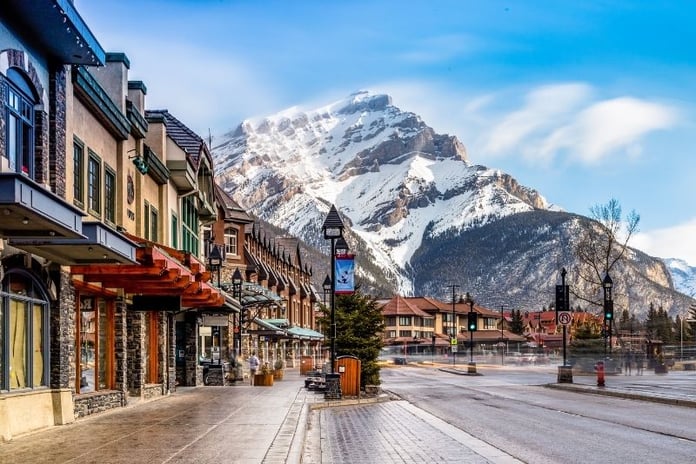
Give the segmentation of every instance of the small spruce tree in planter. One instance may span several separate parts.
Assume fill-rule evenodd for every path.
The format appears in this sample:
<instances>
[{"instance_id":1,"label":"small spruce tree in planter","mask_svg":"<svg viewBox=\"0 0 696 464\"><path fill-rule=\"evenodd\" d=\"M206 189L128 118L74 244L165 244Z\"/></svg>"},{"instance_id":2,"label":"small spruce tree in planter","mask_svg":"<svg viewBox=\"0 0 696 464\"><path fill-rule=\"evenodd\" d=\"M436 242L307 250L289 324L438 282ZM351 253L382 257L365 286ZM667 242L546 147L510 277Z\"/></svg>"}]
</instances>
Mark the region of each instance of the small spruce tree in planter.
<instances>
[{"instance_id":1,"label":"small spruce tree in planter","mask_svg":"<svg viewBox=\"0 0 696 464\"><path fill-rule=\"evenodd\" d=\"M254 375L254 386L272 386L274 381L274 377L273 372L270 368L268 362L264 362L261 367L260 373Z\"/></svg>"},{"instance_id":2,"label":"small spruce tree in planter","mask_svg":"<svg viewBox=\"0 0 696 464\"><path fill-rule=\"evenodd\" d=\"M274 380L281 380L283 379L284 371L284 363L282 359L278 358L275 362L274 364L274 368L273 373Z\"/></svg>"}]
</instances>

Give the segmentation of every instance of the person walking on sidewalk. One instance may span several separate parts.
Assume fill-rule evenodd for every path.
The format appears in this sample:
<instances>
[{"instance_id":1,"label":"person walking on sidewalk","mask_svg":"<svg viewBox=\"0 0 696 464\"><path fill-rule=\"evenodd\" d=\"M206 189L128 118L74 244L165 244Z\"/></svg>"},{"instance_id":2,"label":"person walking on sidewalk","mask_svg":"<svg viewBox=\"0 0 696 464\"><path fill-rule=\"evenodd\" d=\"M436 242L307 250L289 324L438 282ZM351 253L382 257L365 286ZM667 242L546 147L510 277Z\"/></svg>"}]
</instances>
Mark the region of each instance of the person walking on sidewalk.
<instances>
[{"instance_id":1,"label":"person walking on sidewalk","mask_svg":"<svg viewBox=\"0 0 696 464\"><path fill-rule=\"evenodd\" d=\"M251 352L253 353L249 359L250 377L250 385L254 386L254 376L256 373L258 369L260 362L258 357L257 357L255 352Z\"/></svg>"}]
</instances>

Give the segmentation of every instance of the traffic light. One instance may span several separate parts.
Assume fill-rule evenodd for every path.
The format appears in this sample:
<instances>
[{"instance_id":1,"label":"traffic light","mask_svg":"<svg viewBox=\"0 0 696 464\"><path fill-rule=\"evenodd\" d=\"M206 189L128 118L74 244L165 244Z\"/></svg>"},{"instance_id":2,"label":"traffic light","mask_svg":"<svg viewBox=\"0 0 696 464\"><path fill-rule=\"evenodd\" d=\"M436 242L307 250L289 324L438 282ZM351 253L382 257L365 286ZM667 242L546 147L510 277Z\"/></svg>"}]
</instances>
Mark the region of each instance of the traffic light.
<instances>
[{"instance_id":1,"label":"traffic light","mask_svg":"<svg viewBox=\"0 0 696 464\"><path fill-rule=\"evenodd\" d=\"M614 312L613 305L613 301L605 301L604 304L604 319L608 321L609 321L613 320Z\"/></svg>"},{"instance_id":2,"label":"traffic light","mask_svg":"<svg viewBox=\"0 0 696 464\"><path fill-rule=\"evenodd\" d=\"M468 331L472 332L477 330L477 313L473 311L472 311L468 313L467 318L468 322L467 327L468 327Z\"/></svg>"}]
</instances>

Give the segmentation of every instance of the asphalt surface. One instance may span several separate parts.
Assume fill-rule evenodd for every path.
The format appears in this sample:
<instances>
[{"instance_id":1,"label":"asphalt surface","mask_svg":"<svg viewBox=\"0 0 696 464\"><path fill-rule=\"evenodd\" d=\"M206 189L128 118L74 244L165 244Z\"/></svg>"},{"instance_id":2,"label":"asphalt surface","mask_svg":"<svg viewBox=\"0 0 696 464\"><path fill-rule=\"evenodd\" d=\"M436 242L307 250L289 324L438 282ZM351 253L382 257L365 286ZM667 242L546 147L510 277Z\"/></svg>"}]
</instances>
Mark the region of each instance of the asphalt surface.
<instances>
[{"instance_id":1,"label":"asphalt surface","mask_svg":"<svg viewBox=\"0 0 696 464\"><path fill-rule=\"evenodd\" d=\"M325 401L321 392L307 391L297 369L286 369L284 380L278 381L271 387L253 387L243 384L225 387L180 388L170 396L85 418L68 425L54 427L17 437L6 443L0 443L0 462L63 463L149 463L361 463L419 463L434 462L517 463L516 459L404 401L383 393L379 397ZM575 376L572 384L548 384L554 388L696 407L696 372L670 372L666 377L647 373L642 376L606 376L605 387L598 387L594 376ZM466 371L442 367L454 375L466 375ZM485 373L485 365L478 370Z\"/></svg>"}]
</instances>

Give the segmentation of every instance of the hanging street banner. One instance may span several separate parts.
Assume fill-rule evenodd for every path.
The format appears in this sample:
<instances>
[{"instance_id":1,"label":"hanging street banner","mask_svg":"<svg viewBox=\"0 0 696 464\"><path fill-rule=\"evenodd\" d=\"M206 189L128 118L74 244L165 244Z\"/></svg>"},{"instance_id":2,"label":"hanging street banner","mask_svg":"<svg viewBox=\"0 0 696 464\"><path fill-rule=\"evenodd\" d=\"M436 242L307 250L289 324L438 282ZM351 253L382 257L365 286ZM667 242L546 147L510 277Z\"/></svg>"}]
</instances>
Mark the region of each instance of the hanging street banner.
<instances>
[{"instance_id":1,"label":"hanging street banner","mask_svg":"<svg viewBox=\"0 0 696 464\"><path fill-rule=\"evenodd\" d=\"M334 272L335 284L335 294L353 294L355 289L354 280L354 272L355 270L354 255L350 254L342 254L336 255Z\"/></svg>"}]
</instances>

